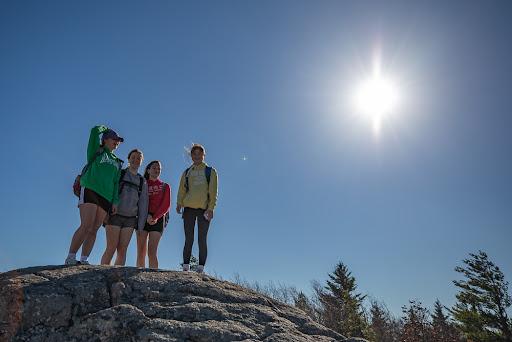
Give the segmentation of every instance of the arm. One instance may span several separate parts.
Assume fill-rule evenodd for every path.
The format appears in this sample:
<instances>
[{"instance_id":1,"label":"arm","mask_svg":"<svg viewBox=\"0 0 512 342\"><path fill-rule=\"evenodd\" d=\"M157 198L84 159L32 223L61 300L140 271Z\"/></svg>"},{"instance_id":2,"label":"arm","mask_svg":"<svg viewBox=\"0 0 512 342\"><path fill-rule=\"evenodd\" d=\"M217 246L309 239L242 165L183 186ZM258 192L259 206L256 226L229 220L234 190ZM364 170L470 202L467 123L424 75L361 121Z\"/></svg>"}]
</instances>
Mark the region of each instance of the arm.
<instances>
[{"instance_id":1,"label":"arm","mask_svg":"<svg viewBox=\"0 0 512 342\"><path fill-rule=\"evenodd\" d=\"M185 171L182 175L180 181L177 197L177 206L176 210L178 214L181 214L181 210L183 206L183 200L186 193L185 184Z\"/></svg>"},{"instance_id":2,"label":"arm","mask_svg":"<svg viewBox=\"0 0 512 342\"><path fill-rule=\"evenodd\" d=\"M157 221L158 220L168 212L171 204L171 199L170 201L171 195L171 190L169 185L165 183L163 191L164 193L163 199L153 216L153 220Z\"/></svg>"},{"instance_id":3,"label":"arm","mask_svg":"<svg viewBox=\"0 0 512 342\"><path fill-rule=\"evenodd\" d=\"M143 186L141 195L139 199L138 206L138 229L141 230L144 228L147 219L148 213L149 199L148 192L148 188L146 180L144 178L144 184Z\"/></svg>"},{"instance_id":4,"label":"arm","mask_svg":"<svg viewBox=\"0 0 512 342\"><path fill-rule=\"evenodd\" d=\"M185 184L185 172L184 172L181 177L179 186L178 190L177 199L177 205L182 206L183 206L183 200L186 193Z\"/></svg>"},{"instance_id":5,"label":"arm","mask_svg":"<svg viewBox=\"0 0 512 342\"><path fill-rule=\"evenodd\" d=\"M119 166L118 171L114 177L113 182L114 182L113 199L112 204L116 206L118 205L119 201L119 184L121 173L121 166L120 168Z\"/></svg>"},{"instance_id":6,"label":"arm","mask_svg":"<svg viewBox=\"0 0 512 342\"><path fill-rule=\"evenodd\" d=\"M90 134L87 150L87 163L90 163L94 158L98 149L100 146L100 140L99 136L105 131L107 130L107 127L103 125L99 125L92 128Z\"/></svg>"},{"instance_id":7,"label":"arm","mask_svg":"<svg viewBox=\"0 0 512 342\"><path fill-rule=\"evenodd\" d=\"M215 169L212 169L211 177L208 191L209 195L209 201L208 205L207 210L213 211L215 208L217 203L218 191L218 178L217 173Z\"/></svg>"}]
</instances>

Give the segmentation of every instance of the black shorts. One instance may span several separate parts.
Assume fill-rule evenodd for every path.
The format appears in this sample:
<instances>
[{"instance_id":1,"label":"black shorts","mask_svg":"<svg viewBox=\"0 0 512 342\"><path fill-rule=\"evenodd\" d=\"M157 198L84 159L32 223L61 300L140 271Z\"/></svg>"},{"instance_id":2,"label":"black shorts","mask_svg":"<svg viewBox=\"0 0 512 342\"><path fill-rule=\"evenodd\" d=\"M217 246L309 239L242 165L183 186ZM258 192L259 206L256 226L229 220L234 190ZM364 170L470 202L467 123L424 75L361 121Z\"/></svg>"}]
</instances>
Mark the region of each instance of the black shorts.
<instances>
[{"instance_id":1,"label":"black shorts","mask_svg":"<svg viewBox=\"0 0 512 342\"><path fill-rule=\"evenodd\" d=\"M90 189L86 188L82 188L81 191L80 195L79 204L90 203L95 204L103 209L106 213L110 213L111 208L112 206L111 202L110 202L102 196Z\"/></svg>"},{"instance_id":2,"label":"black shorts","mask_svg":"<svg viewBox=\"0 0 512 342\"><path fill-rule=\"evenodd\" d=\"M154 231L158 232L163 233L164 225L164 217L161 217L154 225L150 225L146 222L144 229L146 231L150 232Z\"/></svg>"},{"instance_id":3,"label":"black shorts","mask_svg":"<svg viewBox=\"0 0 512 342\"><path fill-rule=\"evenodd\" d=\"M107 224L108 225L116 226L122 228L137 228L138 223L138 219L136 216L132 217L117 214L109 217Z\"/></svg>"}]
</instances>

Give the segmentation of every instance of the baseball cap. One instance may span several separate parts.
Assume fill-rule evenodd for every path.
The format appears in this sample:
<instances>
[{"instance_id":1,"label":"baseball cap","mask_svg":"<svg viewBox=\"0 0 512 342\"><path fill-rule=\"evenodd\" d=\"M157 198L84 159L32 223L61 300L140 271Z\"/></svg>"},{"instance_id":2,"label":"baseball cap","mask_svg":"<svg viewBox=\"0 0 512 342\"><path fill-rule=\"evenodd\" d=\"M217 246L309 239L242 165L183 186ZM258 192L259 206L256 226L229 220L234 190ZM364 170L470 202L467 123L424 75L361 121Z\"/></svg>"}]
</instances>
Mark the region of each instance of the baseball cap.
<instances>
[{"instance_id":1,"label":"baseball cap","mask_svg":"<svg viewBox=\"0 0 512 342\"><path fill-rule=\"evenodd\" d=\"M111 129L108 129L103 133L102 140L108 139L112 139L117 140L121 142L124 142L124 139L118 135L115 131Z\"/></svg>"}]
</instances>

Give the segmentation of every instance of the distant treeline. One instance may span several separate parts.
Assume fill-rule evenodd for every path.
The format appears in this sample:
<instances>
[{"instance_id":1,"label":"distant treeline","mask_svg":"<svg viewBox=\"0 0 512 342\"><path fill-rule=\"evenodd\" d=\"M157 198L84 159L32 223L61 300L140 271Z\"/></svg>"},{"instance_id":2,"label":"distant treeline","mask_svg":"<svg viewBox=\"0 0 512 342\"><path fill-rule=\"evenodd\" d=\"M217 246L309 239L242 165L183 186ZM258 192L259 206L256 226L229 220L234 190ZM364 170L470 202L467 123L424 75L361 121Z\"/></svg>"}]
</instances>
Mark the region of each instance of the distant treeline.
<instances>
[{"instance_id":1,"label":"distant treeline","mask_svg":"<svg viewBox=\"0 0 512 342\"><path fill-rule=\"evenodd\" d=\"M384 303L357 292L356 280L346 265L339 261L324 284L314 280L312 295L308 296L293 287L272 283L263 286L259 282L249 283L237 275L233 281L238 284L299 308L315 321L346 336L361 337L373 342L512 342L512 320L506 314L512 303L508 288L508 284L501 270L489 258L485 252L480 251L463 260L463 265L455 268L463 280L452 281L458 290L455 306L447 308L438 300L434 304L433 312L429 311L420 301L412 300L402 308L402 317L396 317L389 312Z\"/></svg>"}]
</instances>

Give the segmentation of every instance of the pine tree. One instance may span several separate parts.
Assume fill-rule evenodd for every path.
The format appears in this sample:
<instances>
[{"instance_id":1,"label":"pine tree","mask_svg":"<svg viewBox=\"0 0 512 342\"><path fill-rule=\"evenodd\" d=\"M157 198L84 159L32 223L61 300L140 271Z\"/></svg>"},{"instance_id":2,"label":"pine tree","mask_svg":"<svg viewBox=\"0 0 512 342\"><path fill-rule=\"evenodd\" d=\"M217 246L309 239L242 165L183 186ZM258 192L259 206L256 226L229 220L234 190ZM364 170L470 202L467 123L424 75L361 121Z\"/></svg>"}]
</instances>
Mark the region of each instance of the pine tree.
<instances>
[{"instance_id":1,"label":"pine tree","mask_svg":"<svg viewBox=\"0 0 512 342\"><path fill-rule=\"evenodd\" d=\"M189 266L191 271L196 271L199 264L198 261L198 259L193 255L192 254L189 262ZM180 263L180 267L183 267L183 263Z\"/></svg>"},{"instance_id":2,"label":"pine tree","mask_svg":"<svg viewBox=\"0 0 512 342\"><path fill-rule=\"evenodd\" d=\"M333 273L329 275L330 280L327 280L327 285L318 294L322 306L321 313L321 320L324 325L346 336L355 337L364 337L364 333L367 327L366 320L362 308L362 303L366 296L355 293L357 287L355 279L345 265L340 262L337 265Z\"/></svg>"},{"instance_id":3,"label":"pine tree","mask_svg":"<svg viewBox=\"0 0 512 342\"><path fill-rule=\"evenodd\" d=\"M506 310L511 306L512 301L508 291L508 285L501 270L490 260L485 252L479 250L478 254L470 253L470 258L463 260L465 267L455 267L456 271L464 275L465 279L452 282L459 288L459 292L456 296L457 302L451 310L460 330L470 339L479 342L512 342L512 325Z\"/></svg>"},{"instance_id":4,"label":"pine tree","mask_svg":"<svg viewBox=\"0 0 512 342\"><path fill-rule=\"evenodd\" d=\"M418 301L410 301L409 306L402 307L402 311L404 315L403 319L403 327L401 337L401 342L432 342L432 332L429 320L428 310L422 306L422 303Z\"/></svg>"},{"instance_id":5,"label":"pine tree","mask_svg":"<svg viewBox=\"0 0 512 342\"><path fill-rule=\"evenodd\" d=\"M393 317L391 315L388 309L383 304L379 303L375 300L372 300L370 310L370 327L372 332L372 336L366 336L367 339L378 342L398 342L400 339L400 323Z\"/></svg>"},{"instance_id":6,"label":"pine tree","mask_svg":"<svg viewBox=\"0 0 512 342\"><path fill-rule=\"evenodd\" d=\"M315 310L312 303L302 291L300 291L294 299L294 305L299 309L305 312L308 316L314 320L317 320L315 313Z\"/></svg>"},{"instance_id":7,"label":"pine tree","mask_svg":"<svg viewBox=\"0 0 512 342\"><path fill-rule=\"evenodd\" d=\"M439 300L436 300L434 307L434 312L432 315L432 337L433 341L438 342L456 342L461 341L459 334L454 325L450 321L448 316L444 314L443 307Z\"/></svg>"}]
</instances>

